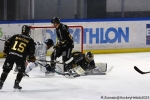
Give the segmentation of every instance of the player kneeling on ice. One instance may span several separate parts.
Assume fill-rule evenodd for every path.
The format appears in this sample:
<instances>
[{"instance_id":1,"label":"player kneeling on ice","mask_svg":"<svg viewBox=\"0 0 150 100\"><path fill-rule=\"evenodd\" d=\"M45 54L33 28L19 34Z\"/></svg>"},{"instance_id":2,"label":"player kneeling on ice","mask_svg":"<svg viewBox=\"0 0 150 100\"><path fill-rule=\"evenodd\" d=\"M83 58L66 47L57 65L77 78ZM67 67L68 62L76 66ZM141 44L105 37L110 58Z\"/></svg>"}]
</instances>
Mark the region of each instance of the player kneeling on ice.
<instances>
[{"instance_id":1,"label":"player kneeling on ice","mask_svg":"<svg viewBox=\"0 0 150 100\"><path fill-rule=\"evenodd\" d=\"M23 24L22 30L22 34L18 34L14 35L6 41L4 47L4 51L3 51L7 56L4 63L3 67L3 71L0 78L0 89L2 89L3 85L3 84L5 81L9 73L12 69L14 63L16 63L16 65L18 69L18 73L15 80L14 89L21 89L23 88L19 86L19 82L20 83L25 72L25 66L26 56L29 56L29 61L31 62L35 62L36 59L35 58L34 54L35 50L34 41L30 36L30 26L24 25Z\"/></svg>"},{"instance_id":2,"label":"player kneeling on ice","mask_svg":"<svg viewBox=\"0 0 150 100\"><path fill-rule=\"evenodd\" d=\"M76 73L80 75L84 75L96 73L101 73L106 72L107 68L107 63L98 63L98 67L96 62L96 64L95 65L94 56L90 51L86 52L85 54L80 52L76 52L72 53L71 57L66 63L65 61L66 65L67 66L65 66L68 71L71 69L76 72Z\"/></svg>"}]
</instances>

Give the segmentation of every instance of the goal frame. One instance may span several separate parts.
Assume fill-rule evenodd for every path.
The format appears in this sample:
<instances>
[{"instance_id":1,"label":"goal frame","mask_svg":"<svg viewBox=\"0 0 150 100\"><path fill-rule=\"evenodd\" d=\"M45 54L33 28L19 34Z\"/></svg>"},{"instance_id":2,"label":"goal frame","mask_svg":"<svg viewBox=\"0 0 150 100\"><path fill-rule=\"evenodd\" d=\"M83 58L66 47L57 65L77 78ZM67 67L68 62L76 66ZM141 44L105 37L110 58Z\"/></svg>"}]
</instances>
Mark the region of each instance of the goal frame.
<instances>
[{"instance_id":1,"label":"goal frame","mask_svg":"<svg viewBox=\"0 0 150 100\"><path fill-rule=\"evenodd\" d=\"M81 28L81 52L83 52L83 41L84 37L83 39L84 34L83 36L84 32L84 30L83 26L75 25L66 25L70 28L76 28L74 27L79 28ZM29 27L32 29L37 28L56 28L53 26L47 26L49 25L44 26L40 25L42 26L36 26L34 25Z\"/></svg>"}]
</instances>

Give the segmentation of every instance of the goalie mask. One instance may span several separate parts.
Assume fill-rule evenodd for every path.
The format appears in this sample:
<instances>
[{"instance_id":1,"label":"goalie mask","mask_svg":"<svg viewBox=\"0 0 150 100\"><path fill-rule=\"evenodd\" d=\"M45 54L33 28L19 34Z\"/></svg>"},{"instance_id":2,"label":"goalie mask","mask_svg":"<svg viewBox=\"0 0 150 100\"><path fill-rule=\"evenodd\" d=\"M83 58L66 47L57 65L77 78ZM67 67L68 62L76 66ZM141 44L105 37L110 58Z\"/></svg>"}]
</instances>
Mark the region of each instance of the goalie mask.
<instances>
[{"instance_id":1,"label":"goalie mask","mask_svg":"<svg viewBox=\"0 0 150 100\"><path fill-rule=\"evenodd\" d=\"M22 28L22 34L29 36L30 36L30 26L26 25L23 25Z\"/></svg>"},{"instance_id":2,"label":"goalie mask","mask_svg":"<svg viewBox=\"0 0 150 100\"><path fill-rule=\"evenodd\" d=\"M88 62L91 62L94 58L93 54L89 51L85 53L85 57Z\"/></svg>"},{"instance_id":3,"label":"goalie mask","mask_svg":"<svg viewBox=\"0 0 150 100\"><path fill-rule=\"evenodd\" d=\"M52 24L56 23L57 24L61 23L60 22L60 19L58 17L54 17L51 21Z\"/></svg>"}]
</instances>

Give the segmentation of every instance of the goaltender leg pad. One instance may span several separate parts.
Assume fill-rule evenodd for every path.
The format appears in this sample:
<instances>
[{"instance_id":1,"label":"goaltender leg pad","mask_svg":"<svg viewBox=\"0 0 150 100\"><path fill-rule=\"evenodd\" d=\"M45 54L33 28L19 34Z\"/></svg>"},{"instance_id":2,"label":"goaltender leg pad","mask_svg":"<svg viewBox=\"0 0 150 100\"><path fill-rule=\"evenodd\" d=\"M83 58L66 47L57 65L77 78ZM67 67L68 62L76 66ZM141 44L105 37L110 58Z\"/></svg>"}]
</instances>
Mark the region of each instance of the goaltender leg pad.
<instances>
[{"instance_id":1,"label":"goaltender leg pad","mask_svg":"<svg viewBox=\"0 0 150 100\"><path fill-rule=\"evenodd\" d=\"M101 71L102 72L106 72L107 70L107 63L97 63L95 64L96 68L94 69L97 69Z\"/></svg>"},{"instance_id":2,"label":"goaltender leg pad","mask_svg":"<svg viewBox=\"0 0 150 100\"><path fill-rule=\"evenodd\" d=\"M85 71L79 66L76 67L72 69L78 74L81 75L85 75Z\"/></svg>"}]
</instances>

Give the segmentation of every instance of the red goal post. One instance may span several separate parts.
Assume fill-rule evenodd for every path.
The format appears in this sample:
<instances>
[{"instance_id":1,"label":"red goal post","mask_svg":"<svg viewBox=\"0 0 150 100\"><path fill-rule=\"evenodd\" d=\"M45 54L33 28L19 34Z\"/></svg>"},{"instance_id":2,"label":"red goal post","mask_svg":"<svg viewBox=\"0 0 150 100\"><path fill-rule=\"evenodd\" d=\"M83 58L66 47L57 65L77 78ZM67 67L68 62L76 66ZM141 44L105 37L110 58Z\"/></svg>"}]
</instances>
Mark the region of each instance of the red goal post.
<instances>
[{"instance_id":1,"label":"red goal post","mask_svg":"<svg viewBox=\"0 0 150 100\"><path fill-rule=\"evenodd\" d=\"M48 37L50 36L46 36L45 31L47 30L48 31L49 30L54 33L56 32L54 32L55 28L54 26L49 26L45 25L47 26L37 25L33 25L35 26L31 26L31 31L32 29L31 33L31 37L35 40L38 41L45 40L42 38L50 38L54 40L55 41L54 39L56 39L51 37L53 36ZM83 26L73 25L68 25L69 29L73 30L72 31L72 32L71 36L72 34L74 39L75 37L78 43L77 44L75 40L74 43L75 41L74 46L75 44L73 51L79 51L83 52L83 37L84 31ZM45 37L44 35L45 33Z\"/></svg>"}]
</instances>

